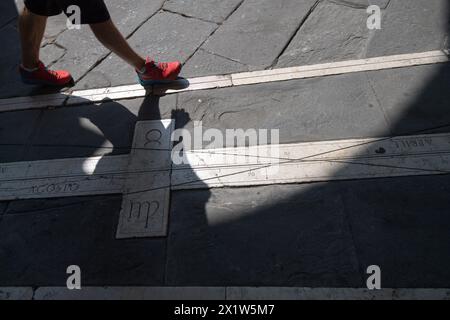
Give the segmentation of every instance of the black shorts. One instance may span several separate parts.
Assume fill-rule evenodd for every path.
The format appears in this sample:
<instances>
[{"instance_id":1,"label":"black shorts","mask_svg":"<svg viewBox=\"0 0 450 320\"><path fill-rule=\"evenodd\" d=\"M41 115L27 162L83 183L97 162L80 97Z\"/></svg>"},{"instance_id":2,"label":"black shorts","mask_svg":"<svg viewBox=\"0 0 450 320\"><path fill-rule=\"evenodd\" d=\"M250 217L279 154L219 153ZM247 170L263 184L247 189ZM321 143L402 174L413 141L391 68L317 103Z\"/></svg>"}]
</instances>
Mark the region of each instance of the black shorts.
<instances>
[{"instance_id":1,"label":"black shorts","mask_svg":"<svg viewBox=\"0 0 450 320\"><path fill-rule=\"evenodd\" d=\"M53 16L64 13L69 16L73 14L73 12L67 12L68 7L75 5L79 7L81 12L80 20L81 24L89 24L105 22L110 19L110 14L103 0L25 0L24 2L27 9L35 14L43 16Z\"/></svg>"}]
</instances>

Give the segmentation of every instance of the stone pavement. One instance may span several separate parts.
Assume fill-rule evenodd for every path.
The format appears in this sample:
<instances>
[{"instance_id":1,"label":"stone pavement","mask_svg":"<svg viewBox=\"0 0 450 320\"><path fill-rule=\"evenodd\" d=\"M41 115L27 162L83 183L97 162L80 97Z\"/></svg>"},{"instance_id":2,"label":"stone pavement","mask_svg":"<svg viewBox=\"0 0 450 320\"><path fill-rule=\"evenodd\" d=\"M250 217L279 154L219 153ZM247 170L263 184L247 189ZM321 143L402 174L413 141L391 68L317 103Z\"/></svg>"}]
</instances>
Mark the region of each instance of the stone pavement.
<instances>
[{"instance_id":1,"label":"stone pavement","mask_svg":"<svg viewBox=\"0 0 450 320\"><path fill-rule=\"evenodd\" d=\"M289 185L172 191L168 237L116 241L115 234L121 203L120 195L0 202L0 287L31 286L65 286L67 265L81 265L84 286L274 286L297 287L365 287L367 265L379 264L383 272L383 288L450 288L450 200L450 179L448 175L426 176ZM83 105L75 107L0 113L0 163L129 153L135 121L175 118L177 127L192 129L193 121L202 120L205 127L223 130L230 128L280 129L280 143L407 135L418 133L450 132L449 97L450 65L440 64L200 91ZM153 0L110 0L108 5L119 28L139 51L164 59L180 58L185 64L183 76L188 77L277 68L443 49L450 30L450 6L446 0L344 0L282 0ZM135 83L134 72L96 43L90 31L66 30L63 16L50 19L42 55L43 60L55 67L69 68L77 79L76 89L98 88ZM0 55L0 97L11 97L42 93L41 89L22 86L13 71L19 61L15 6L12 0L1 3L0 38L8 42ZM366 9L369 3L378 3L383 10L382 30L368 30Z\"/></svg>"}]
</instances>

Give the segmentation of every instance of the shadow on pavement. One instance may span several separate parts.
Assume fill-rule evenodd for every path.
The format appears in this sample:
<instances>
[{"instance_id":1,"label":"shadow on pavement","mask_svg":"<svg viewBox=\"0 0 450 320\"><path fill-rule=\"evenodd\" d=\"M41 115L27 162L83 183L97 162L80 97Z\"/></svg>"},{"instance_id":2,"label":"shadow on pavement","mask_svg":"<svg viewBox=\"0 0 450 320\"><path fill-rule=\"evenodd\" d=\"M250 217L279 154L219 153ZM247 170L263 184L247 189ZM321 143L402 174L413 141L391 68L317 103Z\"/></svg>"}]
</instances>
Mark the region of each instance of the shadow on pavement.
<instances>
[{"instance_id":1,"label":"shadow on pavement","mask_svg":"<svg viewBox=\"0 0 450 320\"><path fill-rule=\"evenodd\" d=\"M273 186L249 188L235 188L213 191L206 209L199 206L196 197L201 197L201 191L190 191L174 196L177 202L173 203L168 272L168 285L205 286L223 285L235 286L366 287L366 268L371 265L380 265L382 272L382 286L391 288L450 287L450 232L449 175L429 176L425 173L423 177L392 178L318 183L293 186ZM393 73L401 91L412 79L411 74L432 69L425 87L418 87L415 96L409 97L409 106L392 105L405 110L391 126L389 135L407 135L450 132L449 100L450 64L398 70ZM389 71L367 73L368 77L380 74L386 77ZM233 199L235 203L229 203L227 208L221 208L226 199ZM450 4L447 8L450 24ZM384 78L377 78L382 83Z\"/></svg>"},{"instance_id":2,"label":"shadow on pavement","mask_svg":"<svg viewBox=\"0 0 450 320\"><path fill-rule=\"evenodd\" d=\"M86 285L264 286L365 287L366 267L375 264L382 268L382 287L450 287L450 244L448 232L450 225L449 206L450 180L447 175L346 181L284 186L185 191L172 192L172 203L168 238L115 241L114 237L121 197L98 197L98 201L78 198L54 211L48 211L47 217L32 212L28 215L19 212L31 203L18 204L18 209L0 223L0 261L7 261L0 273L0 286L17 285L65 285L65 266L75 263L81 265ZM136 116L118 102L105 102L94 108L77 107L80 111L70 119L55 114L55 123L65 120L58 132L69 131L73 137L81 137L99 147L106 139L113 145L110 154L129 153L130 136L124 136L124 132L131 132L136 120L153 120L163 118L158 97L148 96L142 103ZM439 132L450 132L450 115L448 111L450 68L447 64L439 67L426 86L417 93L401 118L390 125L393 135ZM32 202L43 213L62 201L57 200ZM177 128L183 127L190 119L184 112L174 112ZM102 133L89 131L79 123L81 118L89 120ZM94 155L96 148L90 150L71 148L79 156ZM222 208L220 199L238 200ZM116 127L110 127L118 118L121 123ZM440 130L423 130L440 126ZM58 219L58 215L66 215L67 219Z\"/></svg>"}]
</instances>

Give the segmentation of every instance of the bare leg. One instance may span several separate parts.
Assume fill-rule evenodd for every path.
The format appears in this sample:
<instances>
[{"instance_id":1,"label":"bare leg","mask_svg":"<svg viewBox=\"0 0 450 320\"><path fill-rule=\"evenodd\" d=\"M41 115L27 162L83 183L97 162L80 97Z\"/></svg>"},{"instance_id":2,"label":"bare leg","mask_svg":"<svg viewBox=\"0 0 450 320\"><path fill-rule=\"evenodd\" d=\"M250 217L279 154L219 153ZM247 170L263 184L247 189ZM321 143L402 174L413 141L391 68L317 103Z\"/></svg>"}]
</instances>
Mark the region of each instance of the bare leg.
<instances>
[{"instance_id":1,"label":"bare leg","mask_svg":"<svg viewBox=\"0 0 450 320\"><path fill-rule=\"evenodd\" d=\"M145 64L145 59L135 52L129 45L126 40L119 31L111 20L101 23L91 24L90 26L93 32L99 41L107 48L116 54L125 61L136 69L139 70L143 68Z\"/></svg>"},{"instance_id":2,"label":"bare leg","mask_svg":"<svg viewBox=\"0 0 450 320\"><path fill-rule=\"evenodd\" d=\"M38 66L39 60L39 56L40 46L44 35L47 19L47 17L34 14L25 8L20 16L19 21L19 29L21 41L22 55L22 65L26 68L32 69Z\"/></svg>"}]
</instances>

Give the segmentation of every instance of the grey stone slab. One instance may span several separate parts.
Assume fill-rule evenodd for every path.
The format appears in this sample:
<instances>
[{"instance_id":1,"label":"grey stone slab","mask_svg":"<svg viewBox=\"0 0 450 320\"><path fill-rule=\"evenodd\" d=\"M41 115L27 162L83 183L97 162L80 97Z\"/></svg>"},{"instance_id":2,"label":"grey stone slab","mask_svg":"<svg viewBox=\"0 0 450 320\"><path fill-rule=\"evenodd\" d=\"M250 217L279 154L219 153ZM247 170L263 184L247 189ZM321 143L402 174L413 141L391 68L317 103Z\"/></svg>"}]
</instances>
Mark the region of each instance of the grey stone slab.
<instances>
[{"instance_id":1,"label":"grey stone slab","mask_svg":"<svg viewBox=\"0 0 450 320\"><path fill-rule=\"evenodd\" d=\"M149 96L150 97L130 100L116 101L108 101L98 104L44 111L40 125L32 140L32 146L28 151L26 159L31 160L49 159L75 157L87 157L96 155L117 154L129 153L134 133L134 128L136 121L146 120L171 119L172 111L176 109L176 96L157 97Z\"/></svg>"},{"instance_id":2,"label":"grey stone slab","mask_svg":"<svg viewBox=\"0 0 450 320\"><path fill-rule=\"evenodd\" d=\"M243 0L167 0L164 5L164 9L190 16L218 23L223 22L236 8Z\"/></svg>"},{"instance_id":3,"label":"grey stone slab","mask_svg":"<svg viewBox=\"0 0 450 320\"><path fill-rule=\"evenodd\" d=\"M296 66L346 60L363 58L369 37L369 31L366 25L367 15L366 10L367 6L362 8L355 8L325 1L320 3L315 9L302 27L292 41L277 63L277 67Z\"/></svg>"},{"instance_id":4,"label":"grey stone slab","mask_svg":"<svg viewBox=\"0 0 450 320\"><path fill-rule=\"evenodd\" d=\"M381 136L390 134L381 109L376 106L376 101L368 84L364 74L352 74L318 79L298 80L283 82L184 93L180 94L177 107L184 110L184 116L181 112L177 121L177 128L184 125L187 129L192 130L194 120L202 120L204 129L215 128L222 130L229 129L279 129L281 143Z\"/></svg>"},{"instance_id":5,"label":"grey stone slab","mask_svg":"<svg viewBox=\"0 0 450 320\"><path fill-rule=\"evenodd\" d=\"M450 202L448 196L450 189L450 179L449 175L437 176L390 179L384 179L369 181L356 181L340 183L340 189L344 193L345 205L349 213L355 243L361 264L364 269L371 264L380 266L382 274L382 288L448 288L450 284L450 240L449 236L450 222Z\"/></svg>"},{"instance_id":6,"label":"grey stone slab","mask_svg":"<svg viewBox=\"0 0 450 320\"><path fill-rule=\"evenodd\" d=\"M189 59L183 68L183 75L187 77L195 77L213 75L229 74L233 73L250 71L246 65L227 59L205 51L201 49L197 51L191 59Z\"/></svg>"},{"instance_id":7,"label":"grey stone slab","mask_svg":"<svg viewBox=\"0 0 450 320\"><path fill-rule=\"evenodd\" d=\"M41 53L43 63L48 67L55 63L59 60L65 55L66 51L66 50L54 44L50 43L41 48L40 55Z\"/></svg>"},{"instance_id":8,"label":"grey stone slab","mask_svg":"<svg viewBox=\"0 0 450 320\"><path fill-rule=\"evenodd\" d=\"M39 119L40 111L23 111L19 112L0 113L0 163L8 162L21 161L24 157L28 145L31 143L32 135L35 131Z\"/></svg>"},{"instance_id":9,"label":"grey stone slab","mask_svg":"<svg viewBox=\"0 0 450 320\"><path fill-rule=\"evenodd\" d=\"M65 287L67 278L66 270L69 265L77 265L81 267L82 286L162 285L164 277L165 239L146 239L119 241L114 238L121 204L121 196L79 198L77 203L63 204L60 199L48 200L49 208L54 200L54 208L43 211L31 211L13 214L6 214L0 224L0 261L9 261L3 265L0 274L0 286L58 286Z\"/></svg>"},{"instance_id":10,"label":"grey stone slab","mask_svg":"<svg viewBox=\"0 0 450 320\"><path fill-rule=\"evenodd\" d=\"M198 191L182 191L172 193L170 231L168 241L167 284L179 286L191 285L196 286L222 285L233 286L334 286L354 287L361 283L361 275L358 270L358 265L338 190L331 185L322 184L311 186L272 186L252 188L224 189L217 189Z\"/></svg>"},{"instance_id":11,"label":"grey stone slab","mask_svg":"<svg viewBox=\"0 0 450 320\"><path fill-rule=\"evenodd\" d=\"M439 0L427 1L426 4L421 0L397 0L391 2L383 16L382 21L382 29L374 32L373 38L368 47L367 56L371 57L395 54L400 54L418 52L441 49L444 44L444 37L450 33L450 3L445 0Z\"/></svg>"},{"instance_id":12,"label":"grey stone slab","mask_svg":"<svg viewBox=\"0 0 450 320\"><path fill-rule=\"evenodd\" d=\"M44 46L51 43L61 34L65 31L68 30L67 27L67 18L65 14L58 14L60 15L49 17L47 20L47 24L44 36L43 43L42 43Z\"/></svg>"},{"instance_id":13,"label":"grey stone slab","mask_svg":"<svg viewBox=\"0 0 450 320\"><path fill-rule=\"evenodd\" d=\"M184 63L208 37L218 26L215 24L181 16L180 15L166 12L162 12L155 15L140 28L130 39L130 44L139 52L144 55L148 55L159 61L169 61L178 60ZM123 62L115 55L111 55L98 66L94 69L95 75L91 78L89 75L79 83L77 87L81 89L87 88L98 87L107 84L114 86L119 85L137 83L137 76L134 70L129 66Z\"/></svg>"},{"instance_id":14,"label":"grey stone slab","mask_svg":"<svg viewBox=\"0 0 450 320\"><path fill-rule=\"evenodd\" d=\"M380 104L386 114L392 132L397 135L419 133L450 132L450 116L448 112L448 102L450 99L450 93L447 86L450 82L450 66L448 65L438 65L424 66L395 70L388 70L367 73ZM448 126L438 130L429 130L440 126Z\"/></svg>"},{"instance_id":15,"label":"grey stone slab","mask_svg":"<svg viewBox=\"0 0 450 320\"><path fill-rule=\"evenodd\" d=\"M94 66L97 62L105 57L110 52L100 44L90 30L88 26L83 25L80 30L67 30L57 37L55 41L61 46L67 49L67 54L54 65L57 68L64 68L70 70L75 79L78 79ZM137 28L151 16L161 8L163 0L152 1L142 0L135 0L127 1L126 6L121 0L114 0L107 3L112 18L120 31L127 37Z\"/></svg>"},{"instance_id":16,"label":"grey stone slab","mask_svg":"<svg viewBox=\"0 0 450 320\"><path fill-rule=\"evenodd\" d=\"M80 30L75 29L71 30L67 30L57 37L56 42L58 45L66 49L66 54L51 67L54 69L62 69L70 71L74 79L77 80L87 72L98 61L104 58L110 51L101 45L87 25L82 25Z\"/></svg>"},{"instance_id":17,"label":"grey stone slab","mask_svg":"<svg viewBox=\"0 0 450 320\"><path fill-rule=\"evenodd\" d=\"M264 0L246 0L205 44L204 48L210 52L216 53L221 55L251 66L255 68L262 69L271 65L281 52L295 33L306 15L315 2L314 0L301 1L291 0L280 1Z\"/></svg>"}]
</instances>

